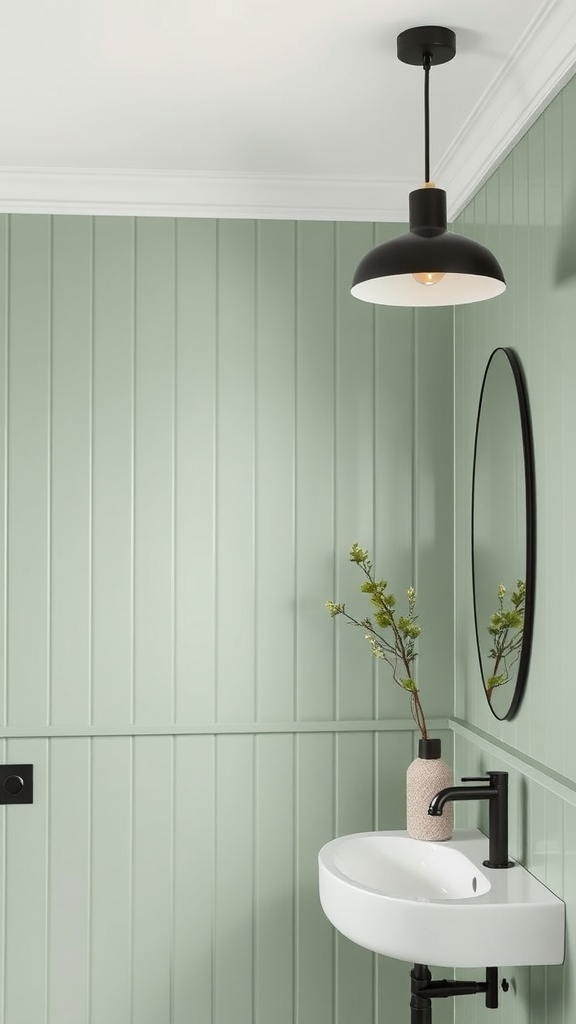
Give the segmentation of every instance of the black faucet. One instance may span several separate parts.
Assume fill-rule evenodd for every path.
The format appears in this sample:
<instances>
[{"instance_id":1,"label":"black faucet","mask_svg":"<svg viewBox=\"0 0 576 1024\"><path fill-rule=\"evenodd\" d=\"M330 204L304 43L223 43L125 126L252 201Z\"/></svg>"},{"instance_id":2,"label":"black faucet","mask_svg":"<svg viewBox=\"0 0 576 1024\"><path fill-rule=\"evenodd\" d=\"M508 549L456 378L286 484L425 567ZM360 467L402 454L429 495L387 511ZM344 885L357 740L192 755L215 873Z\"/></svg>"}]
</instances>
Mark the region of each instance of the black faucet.
<instances>
[{"instance_id":1,"label":"black faucet","mask_svg":"<svg viewBox=\"0 0 576 1024\"><path fill-rule=\"evenodd\" d=\"M492 868L508 868L514 865L508 858L508 773L501 771L490 771L486 776L478 778L463 778L461 782L485 783L481 786L457 786L444 788L433 797L429 807L428 814L436 816L441 815L445 804L450 801L488 799L489 803L489 858L483 862L485 866Z\"/></svg>"}]
</instances>

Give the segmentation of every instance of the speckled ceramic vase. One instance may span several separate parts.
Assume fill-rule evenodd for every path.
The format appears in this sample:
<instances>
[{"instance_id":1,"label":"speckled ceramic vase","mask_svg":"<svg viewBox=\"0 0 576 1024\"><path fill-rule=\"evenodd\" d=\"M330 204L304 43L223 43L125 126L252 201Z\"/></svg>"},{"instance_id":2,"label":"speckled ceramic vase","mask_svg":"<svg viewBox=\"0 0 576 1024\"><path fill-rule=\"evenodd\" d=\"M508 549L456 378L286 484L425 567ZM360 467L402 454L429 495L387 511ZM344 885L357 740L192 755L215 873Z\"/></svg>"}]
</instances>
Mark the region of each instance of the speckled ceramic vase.
<instances>
[{"instance_id":1,"label":"speckled ceramic vase","mask_svg":"<svg viewBox=\"0 0 576 1024\"><path fill-rule=\"evenodd\" d=\"M407 768L407 831L412 838L429 841L442 841L450 839L453 833L453 802L448 802L439 816L428 815L428 807L433 796L440 790L453 784L453 774L451 768L441 759L441 739L419 740L419 742L418 757Z\"/></svg>"}]
</instances>

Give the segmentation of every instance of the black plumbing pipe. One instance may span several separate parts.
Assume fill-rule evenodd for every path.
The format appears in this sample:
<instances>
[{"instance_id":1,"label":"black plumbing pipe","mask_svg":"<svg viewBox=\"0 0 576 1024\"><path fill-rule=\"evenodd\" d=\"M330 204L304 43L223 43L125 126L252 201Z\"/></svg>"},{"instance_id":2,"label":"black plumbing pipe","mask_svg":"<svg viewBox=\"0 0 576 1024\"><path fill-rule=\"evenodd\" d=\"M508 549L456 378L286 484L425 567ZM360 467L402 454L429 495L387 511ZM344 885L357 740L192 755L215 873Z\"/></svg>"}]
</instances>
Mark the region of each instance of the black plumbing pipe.
<instances>
[{"instance_id":1,"label":"black plumbing pipe","mask_svg":"<svg viewBox=\"0 0 576 1024\"><path fill-rule=\"evenodd\" d=\"M431 973L426 965L414 964L414 968L411 972L411 999L410 1003L411 1013L411 1024L432 1024L432 1006L430 998L419 996L420 989L431 982Z\"/></svg>"},{"instance_id":2,"label":"black plumbing pipe","mask_svg":"<svg viewBox=\"0 0 576 1024\"><path fill-rule=\"evenodd\" d=\"M499 990L498 975L498 967L488 967L486 970L486 1000L485 1004L487 1008L498 1008L498 994Z\"/></svg>"},{"instance_id":3,"label":"black plumbing pipe","mask_svg":"<svg viewBox=\"0 0 576 1024\"><path fill-rule=\"evenodd\" d=\"M498 969L494 967L486 968L486 978L485 982L452 980L433 980L427 965L415 964L411 974L411 1024L432 1024L432 999L481 994L486 994L485 1004L487 1008L498 1008Z\"/></svg>"},{"instance_id":4,"label":"black plumbing pipe","mask_svg":"<svg viewBox=\"0 0 576 1024\"><path fill-rule=\"evenodd\" d=\"M455 996L471 995L485 993L487 987L485 982L467 981L436 980L420 988L420 995L428 999L437 998L445 998Z\"/></svg>"}]
</instances>

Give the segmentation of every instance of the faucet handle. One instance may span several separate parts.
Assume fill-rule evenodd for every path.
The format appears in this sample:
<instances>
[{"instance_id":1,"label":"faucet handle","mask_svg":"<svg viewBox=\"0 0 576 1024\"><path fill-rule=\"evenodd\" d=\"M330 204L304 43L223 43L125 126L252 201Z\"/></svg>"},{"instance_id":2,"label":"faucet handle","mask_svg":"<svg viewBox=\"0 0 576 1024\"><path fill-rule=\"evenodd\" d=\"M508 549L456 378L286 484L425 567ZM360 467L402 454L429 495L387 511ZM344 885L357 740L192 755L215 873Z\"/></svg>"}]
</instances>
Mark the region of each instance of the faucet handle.
<instances>
[{"instance_id":1,"label":"faucet handle","mask_svg":"<svg viewBox=\"0 0 576 1024\"><path fill-rule=\"evenodd\" d=\"M488 770L484 776L480 777L463 777L461 782L485 782L495 784L505 785L508 778L508 772L502 771Z\"/></svg>"}]
</instances>

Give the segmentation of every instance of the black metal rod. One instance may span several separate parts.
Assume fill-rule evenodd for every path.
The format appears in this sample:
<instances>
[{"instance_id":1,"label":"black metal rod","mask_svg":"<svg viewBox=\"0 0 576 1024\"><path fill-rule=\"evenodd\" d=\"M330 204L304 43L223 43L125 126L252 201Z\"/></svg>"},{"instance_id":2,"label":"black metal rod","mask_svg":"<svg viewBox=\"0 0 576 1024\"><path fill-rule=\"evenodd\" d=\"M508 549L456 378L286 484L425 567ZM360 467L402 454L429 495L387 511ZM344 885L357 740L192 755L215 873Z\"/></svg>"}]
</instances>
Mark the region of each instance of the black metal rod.
<instances>
[{"instance_id":1,"label":"black metal rod","mask_svg":"<svg viewBox=\"0 0 576 1024\"><path fill-rule=\"evenodd\" d=\"M424 124L425 146L425 182L430 182L430 117L429 94L429 81L431 62L431 58L429 54L425 54L423 58L423 66L425 75L424 86Z\"/></svg>"},{"instance_id":2,"label":"black metal rod","mask_svg":"<svg viewBox=\"0 0 576 1024\"><path fill-rule=\"evenodd\" d=\"M480 994L487 991L487 982L466 981L436 980L438 981L432 981L419 989L419 994L423 997L427 999Z\"/></svg>"}]
</instances>

